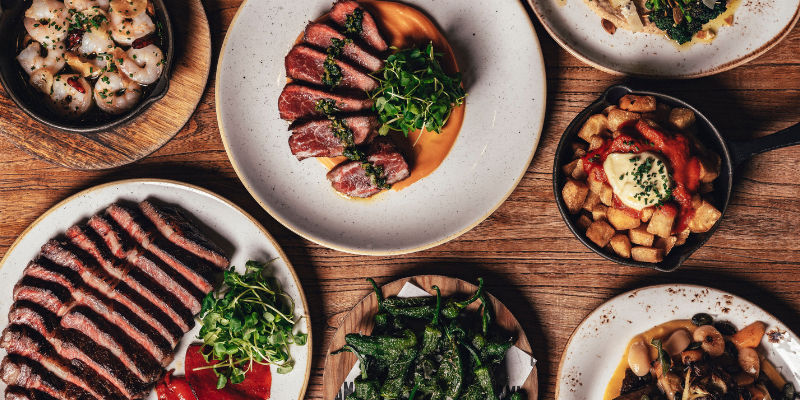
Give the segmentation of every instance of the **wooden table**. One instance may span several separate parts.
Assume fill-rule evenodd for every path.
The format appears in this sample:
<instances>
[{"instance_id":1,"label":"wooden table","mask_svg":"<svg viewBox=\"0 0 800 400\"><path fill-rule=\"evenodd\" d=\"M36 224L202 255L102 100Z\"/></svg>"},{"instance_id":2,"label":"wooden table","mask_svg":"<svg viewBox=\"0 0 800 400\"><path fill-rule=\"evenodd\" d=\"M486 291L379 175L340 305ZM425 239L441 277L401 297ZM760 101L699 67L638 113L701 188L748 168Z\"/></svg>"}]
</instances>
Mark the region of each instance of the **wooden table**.
<instances>
[{"instance_id":1,"label":"wooden table","mask_svg":"<svg viewBox=\"0 0 800 400\"><path fill-rule=\"evenodd\" d=\"M483 223L454 241L423 252L397 257L366 257L347 254L321 247L297 236L270 217L250 196L233 171L220 139L214 105L214 70L197 112L183 130L163 148L137 164L110 171L82 172L53 167L24 153L5 140L0 140L0 254L4 254L20 233L44 211L70 195L101 183L130 178L168 178L202 186L229 198L257 218L274 235L298 271L313 313L314 360L307 398L321 398L323 361L332 335L347 311L370 291L364 278L373 277L380 283L415 274L443 274L474 281L480 276L487 279L489 291L505 303L522 323L539 361L540 398L553 398L558 364L564 347L572 331L589 312L616 294L646 285L678 282L708 285L743 296L774 314L796 332L800 332L800 190L797 170L800 165L799 149L783 149L755 157L738 168L730 206L719 230L679 271L670 274L618 266L597 256L578 242L565 226L555 206L551 184L552 159L559 137L571 119L612 83L625 82L673 94L694 104L730 138L749 138L765 135L794 124L800 117L800 28L795 28L783 42L757 60L716 76L688 81L633 81L594 70L560 48L535 21L545 60L548 86L547 113L542 139L526 175L507 201ZM214 60L218 55L222 40L241 0L204 0L213 33ZM0 115L18 111L0 91Z\"/></svg>"}]
</instances>

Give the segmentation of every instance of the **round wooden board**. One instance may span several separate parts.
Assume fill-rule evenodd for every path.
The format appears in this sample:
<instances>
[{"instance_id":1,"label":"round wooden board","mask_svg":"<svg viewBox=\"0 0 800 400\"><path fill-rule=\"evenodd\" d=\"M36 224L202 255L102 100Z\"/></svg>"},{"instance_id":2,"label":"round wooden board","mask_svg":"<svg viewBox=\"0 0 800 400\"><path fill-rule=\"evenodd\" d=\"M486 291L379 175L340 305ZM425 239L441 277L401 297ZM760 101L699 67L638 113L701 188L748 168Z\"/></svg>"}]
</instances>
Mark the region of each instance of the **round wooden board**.
<instances>
[{"instance_id":1,"label":"round wooden board","mask_svg":"<svg viewBox=\"0 0 800 400\"><path fill-rule=\"evenodd\" d=\"M345 345L345 334L361 332L368 335L373 327L373 318L377 310L377 300L373 292L363 299L348 313L334 335L326 357L323 375L323 398L332 400L337 398L337 394L346 377L357 361L356 356L351 353L343 353L336 355L329 354ZM384 297L396 296L408 281L433 294L430 286L437 285L440 289L443 297L458 295L470 296L477 290L477 286L459 279L436 275L419 275L394 281L381 288ZM525 352L531 354L531 348L526 336L517 320L505 306L492 295L488 294L489 300L492 304L496 322L504 331L511 333L517 339L514 345ZM537 369L535 365L522 388L529 400L538 400L538 386ZM481 302L476 302L467 307L467 312L476 312Z\"/></svg>"},{"instance_id":2,"label":"round wooden board","mask_svg":"<svg viewBox=\"0 0 800 400\"><path fill-rule=\"evenodd\" d=\"M71 133L52 128L38 122L19 109L6 94L4 89L0 89L0 133L22 150L49 163L68 168L83 170L96 170L113 168L137 161L151 154L172 139L188 121L199 103L208 79L211 63L211 46L209 25L201 0L170 0L165 2L169 8L175 36L174 55L169 90L165 97L151 105L144 113L128 124L109 131L92 134Z\"/></svg>"}]
</instances>

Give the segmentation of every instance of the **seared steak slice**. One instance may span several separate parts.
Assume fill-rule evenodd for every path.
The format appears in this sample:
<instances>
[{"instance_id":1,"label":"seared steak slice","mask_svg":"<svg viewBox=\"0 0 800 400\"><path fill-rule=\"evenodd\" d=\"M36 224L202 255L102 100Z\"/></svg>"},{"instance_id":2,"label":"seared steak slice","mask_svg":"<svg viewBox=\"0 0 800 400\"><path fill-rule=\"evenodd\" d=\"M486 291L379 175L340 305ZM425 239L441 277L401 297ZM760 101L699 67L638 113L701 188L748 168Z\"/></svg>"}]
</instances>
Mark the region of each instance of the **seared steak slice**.
<instances>
[{"instance_id":1,"label":"seared steak slice","mask_svg":"<svg viewBox=\"0 0 800 400\"><path fill-rule=\"evenodd\" d=\"M290 78L318 85L323 85L323 78L326 74L325 62L328 55L303 45L295 45L286 56L285 61L286 74ZM379 86L376 80L345 62L340 60L334 60L336 65L341 72L341 80L337 87L368 91L376 90Z\"/></svg>"},{"instance_id":2,"label":"seared steak slice","mask_svg":"<svg viewBox=\"0 0 800 400\"><path fill-rule=\"evenodd\" d=\"M334 157L343 155L345 148L342 143L334 134L331 120L325 119L323 120L299 121L294 123L288 128L293 132L289 139L289 145L292 152L300 161L310 157ZM351 116L340 119L348 127L353 134L354 145L361 145L370 141L378 134L379 123L376 116Z\"/></svg>"},{"instance_id":3,"label":"seared steak slice","mask_svg":"<svg viewBox=\"0 0 800 400\"><path fill-rule=\"evenodd\" d=\"M362 92L348 92L332 93L319 89L297 84L287 84L284 88L278 100L278 106L281 119L288 120L294 120L306 118L324 117L324 113L317 109L317 104L321 102L332 102L339 111L344 112L356 112L370 110L374 103Z\"/></svg>"},{"instance_id":4,"label":"seared steak slice","mask_svg":"<svg viewBox=\"0 0 800 400\"><path fill-rule=\"evenodd\" d=\"M139 344L133 340L121 329L109 323L102 317L85 306L80 306L73 309L62 317L61 326L67 329L73 329L80 332L90 338L99 345L109 350L115 357L119 359L126 368L132 372L141 380L148 383L156 380L161 373L161 366L150 353Z\"/></svg>"},{"instance_id":5,"label":"seared steak slice","mask_svg":"<svg viewBox=\"0 0 800 400\"><path fill-rule=\"evenodd\" d=\"M359 162L355 161L349 161L340 164L333 168L327 175L334 189L347 196L354 197L369 197L381 191L371 180ZM374 165L383 168L384 172L382 176L386 179L386 184L393 184L406 178L410 175L408 165L391 140L385 136L373 140L367 152L367 160Z\"/></svg>"},{"instance_id":6,"label":"seared steak slice","mask_svg":"<svg viewBox=\"0 0 800 400\"><path fill-rule=\"evenodd\" d=\"M170 316L138 293L125 283L120 283L113 294L115 299L119 301L140 317L167 339L174 348L181 339L185 332L181 326L174 322Z\"/></svg>"},{"instance_id":7,"label":"seared steak slice","mask_svg":"<svg viewBox=\"0 0 800 400\"><path fill-rule=\"evenodd\" d=\"M75 225L66 230L66 235L72 244L92 256L106 272L116 279L123 280L133 266L116 259L110 251L104 244L101 237L91 230Z\"/></svg>"},{"instance_id":8,"label":"seared steak slice","mask_svg":"<svg viewBox=\"0 0 800 400\"><path fill-rule=\"evenodd\" d=\"M14 301L29 301L38 304L52 313L57 314L71 303L72 297L68 289L58 284L29 276L25 276L14 286L13 297Z\"/></svg>"},{"instance_id":9,"label":"seared steak slice","mask_svg":"<svg viewBox=\"0 0 800 400\"><path fill-rule=\"evenodd\" d=\"M43 280L49 281L65 287L71 291L83 285L83 280L79 274L72 270L58 265L45 258L39 258L33 261L28 264L23 272L23 276L29 276Z\"/></svg>"},{"instance_id":10,"label":"seared steak slice","mask_svg":"<svg viewBox=\"0 0 800 400\"><path fill-rule=\"evenodd\" d=\"M37 363L26 358L14 355L8 355L0 365L0 377L6 384L19 387L30 390L37 390L59 400L95 400L94 396L77 386L64 381L45 369Z\"/></svg>"},{"instance_id":11,"label":"seared steak slice","mask_svg":"<svg viewBox=\"0 0 800 400\"><path fill-rule=\"evenodd\" d=\"M373 18L370 13L365 10L354 0L337 0L334 4L330 12L331 18L339 25L344 27L348 16L352 15L357 9L363 13L361 28L359 35L364 41L377 50L381 52L388 50L388 46L380 34Z\"/></svg>"},{"instance_id":12,"label":"seared steak slice","mask_svg":"<svg viewBox=\"0 0 800 400\"><path fill-rule=\"evenodd\" d=\"M139 244L177 271L204 293L210 292L213 288L213 271L206 261L171 243L158 233L157 229L153 223L138 211L113 204L107 208L108 215Z\"/></svg>"},{"instance_id":13,"label":"seared steak slice","mask_svg":"<svg viewBox=\"0 0 800 400\"><path fill-rule=\"evenodd\" d=\"M43 392L36 390L30 389L26 389L16 386L7 386L5 393L5 400L56 400L55 398Z\"/></svg>"},{"instance_id":14,"label":"seared steak slice","mask_svg":"<svg viewBox=\"0 0 800 400\"><path fill-rule=\"evenodd\" d=\"M208 261L220 269L225 269L229 266L230 260L221 248L206 237L189 217L179 209L169 206L160 207L148 201L144 201L139 204L139 208L144 214L168 240L191 253Z\"/></svg>"},{"instance_id":15,"label":"seared steak slice","mask_svg":"<svg viewBox=\"0 0 800 400\"><path fill-rule=\"evenodd\" d=\"M330 48L333 44L332 39L343 41L347 39L345 36L329 25L312 22L305 27L303 39L306 43L325 49ZM372 54L357 43L352 41L343 46L340 53L360 66L372 72L379 70L383 67L383 63L380 58Z\"/></svg>"}]
</instances>

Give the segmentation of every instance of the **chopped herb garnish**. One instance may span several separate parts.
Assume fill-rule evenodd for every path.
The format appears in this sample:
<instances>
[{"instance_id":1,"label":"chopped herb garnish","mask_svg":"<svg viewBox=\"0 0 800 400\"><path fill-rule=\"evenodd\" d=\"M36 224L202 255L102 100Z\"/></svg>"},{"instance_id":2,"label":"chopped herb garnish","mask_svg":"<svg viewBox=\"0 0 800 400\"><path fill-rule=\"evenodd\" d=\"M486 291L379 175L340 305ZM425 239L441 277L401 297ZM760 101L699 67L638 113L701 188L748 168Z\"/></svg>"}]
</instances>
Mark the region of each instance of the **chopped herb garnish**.
<instances>
[{"instance_id":1,"label":"chopped herb garnish","mask_svg":"<svg viewBox=\"0 0 800 400\"><path fill-rule=\"evenodd\" d=\"M360 34L362 30L362 26L364 10L359 7L359 8L354 9L353 13L346 16L344 27L344 34L354 36L356 36Z\"/></svg>"}]
</instances>

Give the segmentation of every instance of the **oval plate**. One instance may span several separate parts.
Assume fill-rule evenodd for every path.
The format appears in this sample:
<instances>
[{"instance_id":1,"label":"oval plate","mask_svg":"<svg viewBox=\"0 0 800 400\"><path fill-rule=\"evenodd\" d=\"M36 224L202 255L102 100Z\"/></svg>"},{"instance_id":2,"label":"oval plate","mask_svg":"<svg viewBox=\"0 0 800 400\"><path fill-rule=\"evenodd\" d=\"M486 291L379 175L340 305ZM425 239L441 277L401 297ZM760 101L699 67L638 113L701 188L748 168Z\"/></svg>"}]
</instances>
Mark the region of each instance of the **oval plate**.
<instances>
[{"instance_id":1,"label":"oval plate","mask_svg":"<svg viewBox=\"0 0 800 400\"><path fill-rule=\"evenodd\" d=\"M601 27L601 19L581 0L528 0L538 18L549 33L563 48L590 65L609 73L656 78L695 78L714 74L728 70L758 57L782 40L795 25L800 15L800 0L776 0L756 1L740 0L741 4L735 13L733 26L721 28L713 41L706 44L696 44L687 49L680 49L670 40L660 35L635 33L622 29L617 29L615 35L610 35Z\"/></svg>"},{"instance_id":2,"label":"oval plate","mask_svg":"<svg viewBox=\"0 0 800 400\"><path fill-rule=\"evenodd\" d=\"M675 284L652 286L627 292L608 301L592 312L574 331L563 353L559 368L555 399L563 400L603 399L606 388L632 337L657 325L674 319L689 319L696 313L705 312L717 319L730 321L737 329L759 320L766 324L767 332L779 332L781 337L772 344L766 334L757 350L771 361L786 379L797 387L800 382L800 344L797 336L773 316L751 302L726 292L702 286Z\"/></svg>"},{"instance_id":3,"label":"oval plate","mask_svg":"<svg viewBox=\"0 0 800 400\"><path fill-rule=\"evenodd\" d=\"M138 202L150 198L179 207L192 217L209 237L224 249L239 272L244 272L245 262L251 259L262 261L278 258L273 264L272 274L280 281L285 291L295 300L295 308L298 315L307 315L298 325L298 330L309 333L308 342L305 346L292 346L291 353L295 360L294 370L284 375L277 374L277 367L271 366L273 380L271 400L293 400L302 399L306 390L310 373L312 340L306 299L294 269L283 251L268 232L254 219L243 210L231 202L205 189L173 181L172 180L127 180L101 185L81 192L70 197L51 208L29 226L12 245L0 263L0 328L8 325L8 315L12 302L11 294L27 263L38 255L41 247L48 240L55 237L64 237L64 232L74 224L83 222L96 213L102 213L108 205L114 202ZM185 354L189 344L194 342L201 325L197 325L186 334L177 347L175 361L166 368L176 370L176 375L183 375ZM146 400L156 400L155 390ZM5 390L6 384L0 381L0 392ZM5 350L0 349L0 358L5 357Z\"/></svg>"},{"instance_id":4,"label":"oval plate","mask_svg":"<svg viewBox=\"0 0 800 400\"><path fill-rule=\"evenodd\" d=\"M216 89L217 115L224 145L237 174L254 198L276 219L301 236L325 246L346 252L375 255L401 254L422 250L448 241L464 233L488 217L512 192L529 166L538 143L543 125L546 95L543 58L535 32L522 4L516 0L479 1L475 0L414 0L403 3L420 9L430 17L449 41L465 79L465 87L468 93L464 123L455 145L441 166L428 177L399 192L388 191L368 200L347 200L336 193L326 178L326 169L315 160L297 161L288 147L288 123L279 119L277 101L285 82L284 58L309 20L324 15L332 5L329 0L295 1L245 1L227 32L218 67Z\"/></svg>"},{"instance_id":5,"label":"oval plate","mask_svg":"<svg viewBox=\"0 0 800 400\"><path fill-rule=\"evenodd\" d=\"M339 390L348 374L356 363L357 359L355 355L349 352L336 355L329 354L345 345L345 334L361 332L368 335L371 331L374 323L374 316L377 310L377 300L374 293L370 293L350 310L335 333L327 353L324 370L323 383L323 398L328 399L339 398ZM387 284L381 288L384 298L396 296L408 281L435 296L431 289L431 285L437 285L440 289L443 297L458 295L470 296L476 292L477 286L460 279L435 275L420 275L397 280ZM524 332L516 319L506 307L492 295L487 293L489 301L492 303L496 324L517 338L515 346L530 355L532 351L530 345ZM528 400L538 400L538 380L537 369L535 365L521 388L526 394ZM477 302L467 307L468 311L475 312L479 306Z\"/></svg>"}]
</instances>

